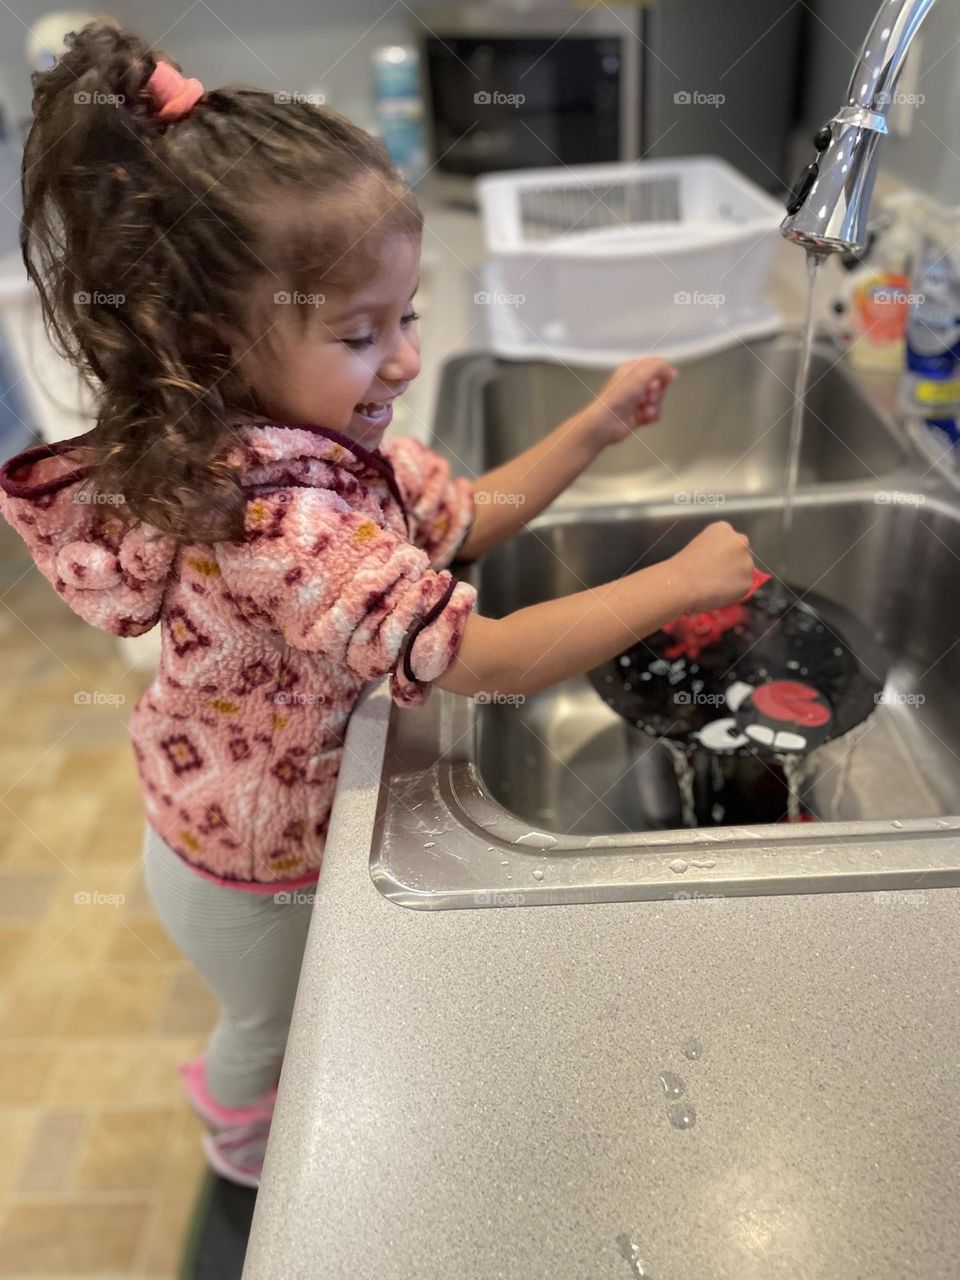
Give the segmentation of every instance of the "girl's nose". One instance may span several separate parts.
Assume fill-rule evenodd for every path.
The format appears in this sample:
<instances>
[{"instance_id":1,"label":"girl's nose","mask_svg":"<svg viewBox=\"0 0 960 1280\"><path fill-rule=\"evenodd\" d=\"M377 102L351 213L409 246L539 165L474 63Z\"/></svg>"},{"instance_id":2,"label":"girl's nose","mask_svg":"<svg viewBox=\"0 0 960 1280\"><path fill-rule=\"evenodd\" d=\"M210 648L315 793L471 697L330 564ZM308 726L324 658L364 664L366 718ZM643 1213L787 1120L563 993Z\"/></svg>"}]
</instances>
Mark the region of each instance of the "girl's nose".
<instances>
[{"instance_id":1,"label":"girl's nose","mask_svg":"<svg viewBox=\"0 0 960 1280\"><path fill-rule=\"evenodd\" d=\"M420 372L420 359L418 343L411 342L406 335L401 335L378 372L384 382L412 381Z\"/></svg>"}]
</instances>

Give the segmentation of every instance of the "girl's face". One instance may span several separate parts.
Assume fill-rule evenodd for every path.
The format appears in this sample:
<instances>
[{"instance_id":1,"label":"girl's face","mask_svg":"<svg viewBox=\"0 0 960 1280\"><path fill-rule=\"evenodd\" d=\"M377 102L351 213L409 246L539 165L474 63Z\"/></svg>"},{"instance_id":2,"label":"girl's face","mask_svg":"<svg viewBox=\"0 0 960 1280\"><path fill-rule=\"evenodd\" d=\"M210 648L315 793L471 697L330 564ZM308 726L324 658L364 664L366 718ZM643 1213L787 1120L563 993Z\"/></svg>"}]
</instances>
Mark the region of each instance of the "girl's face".
<instances>
[{"instance_id":1,"label":"girl's face","mask_svg":"<svg viewBox=\"0 0 960 1280\"><path fill-rule=\"evenodd\" d=\"M276 420L307 422L340 431L368 449L377 449L392 418L392 401L404 392L420 370L419 339L412 301L418 286L419 241L398 233L385 237L372 278L348 296L276 293L263 312L276 318L269 335L241 355L238 364L268 416Z\"/></svg>"}]
</instances>

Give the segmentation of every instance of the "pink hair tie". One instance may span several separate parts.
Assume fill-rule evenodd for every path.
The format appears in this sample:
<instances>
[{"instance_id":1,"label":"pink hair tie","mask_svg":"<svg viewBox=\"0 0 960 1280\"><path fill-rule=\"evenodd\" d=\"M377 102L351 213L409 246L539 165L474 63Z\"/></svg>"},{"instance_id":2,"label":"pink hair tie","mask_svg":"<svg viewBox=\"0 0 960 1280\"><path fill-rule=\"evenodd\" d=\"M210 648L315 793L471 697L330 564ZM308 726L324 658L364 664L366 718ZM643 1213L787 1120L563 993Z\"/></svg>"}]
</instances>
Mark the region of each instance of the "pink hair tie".
<instances>
[{"instance_id":1,"label":"pink hair tie","mask_svg":"<svg viewBox=\"0 0 960 1280\"><path fill-rule=\"evenodd\" d=\"M158 61L152 74L146 83L145 90L152 98L156 108L152 115L162 121L170 121L180 119L188 113L204 93L204 87L198 79L185 77L171 64L165 61Z\"/></svg>"}]
</instances>

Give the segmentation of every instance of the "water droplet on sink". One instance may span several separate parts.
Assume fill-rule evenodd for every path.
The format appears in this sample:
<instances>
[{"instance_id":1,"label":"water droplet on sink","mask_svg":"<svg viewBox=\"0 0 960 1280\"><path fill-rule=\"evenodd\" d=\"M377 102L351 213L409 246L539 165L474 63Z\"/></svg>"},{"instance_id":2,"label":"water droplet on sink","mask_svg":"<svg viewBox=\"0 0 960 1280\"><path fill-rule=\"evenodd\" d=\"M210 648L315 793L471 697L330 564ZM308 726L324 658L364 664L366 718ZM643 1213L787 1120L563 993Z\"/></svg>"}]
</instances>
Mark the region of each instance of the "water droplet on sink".
<instances>
[{"instance_id":1,"label":"water droplet on sink","mask_svg":"<svg viewBox=\"0 0 960 1280\"><path fill-rule=\"evenodd\" d=\"M686 1086L685 1082L678 1074L668 1071L664 1071L660 1073L660 1081L665 1094L668 1098L678 1098L685 1092Z\"/></svg>"},{"instance_id":2,"label":"water droplet on sink","mask_svg":"<svg viewBox=\"0 0 960 1280\"><path fill-rule=\"evenodd\" d=\"M535 880L542 881L544 878L544 873L540 868L533 870L533 877Z\"/></svg>"},{"instance_id":3,"label":"water droplet on sink","mask_svg":"<svg viewBox=\"0 0 960 1280\"><path fill-rule=\"evenodd\" d=\"M701 1057L703 1050L701 1042L696 1037L689 1037L682 1042L681 1049L685 1057L689 1060L697 1060Z\"/></svg>"},{"instance_id":4,"label":"water droplet on sink","mask_svg":"<svg viewBox=\"0 0 960 1280\"><path fill-rule=\"evenodd\" d=\"M431 842L424 843L424 849L430 849L435 847L435 842Z\"/></svg>"},{"instance_id":5,"label":"water droplet on sink","mask_svg":"<svg viewBox=\"0 0 960 1280\"><path fill-rule=\"evenodd\" d=\"M553 847L558 843L555 837L546 833L531 831L513 841L515 844L544 849L549 849Z\"/></svg>"},{"instance_id":6,"label":"water droplet on sink","mask_svg":"<svg viewBox=\"0 0 960 1280\"><path fill-rule=\"evenodd\" d=\"M896 829L902 829L903 825L902 821L898 820L894 820L891 822L891 826Z\"/></svg>"},{"instance_id":7,"label":"water droplet on sink","mask_svg":"<svg viewBox=\"0 0 960 1280\"><path fill-rule=\"evenodd\" d=\"M667 1112L670 1123L676 1129L689 1129L695 1126L696 1120L696 1110L691 1104L675 1103L668 1107Z\"/></svg>"},{"instance_id":8,"label":"water droplet on sink","mask_svg":"<svg viewBox=\"0 0 960 1280\"><path fill-rule=\"evenodd\" d=\"M671 861L668 865L670 870L677 874L683 874L688 868L687 862L682 859L678 858Z\"/></svg>"},{"instance_id":9,"label":"water droplet on sink","mask_svg":"<svg viewBox=\"0 0 960 1280\"><path fill-rule=\"evenodd\" d=\"M716 860L712 859L694 859L692 862L692 866L699 869L709 869L716 866Z\"/></svg>"},{"instance_id":10,"label":"water droplet on sink","mask_svg":"<svg viewBox=\"0 0 960 1280\"><path fill-rule=\"evenodd\" d=\"M501 861L500 865L505 867L510 865L509 860L505 859L501 860Z\"/></svg>"},{"instance_id":11,"label":"water droplet on sink","mask_svg":"<svg viewBox=\"0 0 960 1280\"><path fill-rule=\"evenodd\" d=\"M938 819L937 822L937 827L941 829L952 829L952 824L948 820L944 819Z\"/></svg>"}]
</instances>

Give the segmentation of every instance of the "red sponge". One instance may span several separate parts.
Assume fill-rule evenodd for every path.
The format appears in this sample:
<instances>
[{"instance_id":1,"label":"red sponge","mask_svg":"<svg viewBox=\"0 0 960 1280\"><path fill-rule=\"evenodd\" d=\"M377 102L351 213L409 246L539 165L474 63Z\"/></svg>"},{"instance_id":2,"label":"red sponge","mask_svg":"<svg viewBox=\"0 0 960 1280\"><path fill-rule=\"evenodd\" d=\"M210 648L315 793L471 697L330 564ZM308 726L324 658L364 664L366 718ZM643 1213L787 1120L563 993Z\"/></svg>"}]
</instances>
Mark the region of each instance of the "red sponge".
<instances>
[{"instance_id":1,"label":"red sponge","mask_svg":"<svg viewBox=\"0 0 960 1280\"><path fill-rule=\"evenodd\" d=\"M664 650L664 656L669 659L683 656L694 661L703 650L718 640L731 628L744 622L746 618L746 611L743 606L759 588L771 579L772 575L754 567L752 584L739 603L692 615L685 615L663 626L663 631L674 639L674 643Z\"/></svg>"}]
</instances>

